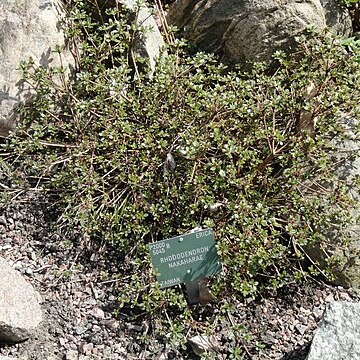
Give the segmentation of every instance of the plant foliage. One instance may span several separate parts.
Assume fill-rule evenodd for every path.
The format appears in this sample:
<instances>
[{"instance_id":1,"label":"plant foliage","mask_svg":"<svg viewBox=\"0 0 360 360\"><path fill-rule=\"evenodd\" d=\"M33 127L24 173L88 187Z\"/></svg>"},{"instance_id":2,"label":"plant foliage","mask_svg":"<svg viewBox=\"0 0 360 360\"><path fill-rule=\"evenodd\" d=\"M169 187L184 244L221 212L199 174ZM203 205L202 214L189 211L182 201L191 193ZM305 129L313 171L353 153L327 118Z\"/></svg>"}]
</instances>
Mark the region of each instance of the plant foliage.
<instances>
[{"instance_id":1,"label":"plant foliage","mask_svg":"<svg viewBox=\"0 0 360 360\"><path fill-rule=\"evenodd\" d=\"M76 45L78 65L74 81L70 84L59 82L60 67L46 70L29 62L22 64L24 75L38 92L34 101L20 110L21 120L16 131L3 146L3 161L9 169L8 185L35 187L50 191L62 212L60 223L77 229L97 240L106 240L117 248L121 261L120 274L130 276L119 283L120 303L144 310L167 325L159 326L157 331L170 337L173 343L181 343L183 327L189 325L190 314L178 289L160 290L156 284L149 260L147 244L184 233L198 226L214 228L223 266L222 276L214 279L212 288L220 302L238 295L254 296L265 287L277 288L302 276L301 263L304 245L327 241L323 229L334 223L345 227L350 204L344 185L336 176L335 166L330 155L332 138L344 135L338 121L340 114L354 114L358 106L360 78L358 53L348 51L336 38L311 32L297 39L298 51L289 57L280 52L275 55L279 65L275 72L269 71L266 64L254 64L253 69L247 72L221 64L214 56L202 53L188 56L183 42L175 41L160 60L155 75L149 80L146 69L133 79L140 62L131 51L136 30L130 21L130 15L122 8L110 8L97 17L93 17L97 10L93 3L77 1L70 9L72 24L69 35ZM308 112L317 125L310 133L298 127L303 112ZM179 310L182 315L168 323L163 313ZM315 84L316 94L310 98L307 92L309 84Z\"/></svg>"}]
</instances>

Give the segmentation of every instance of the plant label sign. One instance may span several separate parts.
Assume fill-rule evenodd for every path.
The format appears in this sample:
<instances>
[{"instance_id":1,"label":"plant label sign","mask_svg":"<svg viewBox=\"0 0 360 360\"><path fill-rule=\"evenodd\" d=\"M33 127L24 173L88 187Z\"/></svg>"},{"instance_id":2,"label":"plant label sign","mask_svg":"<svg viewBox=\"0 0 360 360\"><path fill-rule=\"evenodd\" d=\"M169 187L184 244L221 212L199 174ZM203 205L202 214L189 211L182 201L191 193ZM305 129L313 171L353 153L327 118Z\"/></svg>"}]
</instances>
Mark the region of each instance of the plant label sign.
<instances>
[{"instance_id":1,"label":"plant label sign","mask_svg":"<svg viewBox=\"0 0 360 360\"><path fill-rule=\"evenodd\" d=\"M214 235L212 229L205 229L195 232L186 234L172 238L159 241L149 245L152 262L156 272L157 279L162 288L173 286L178 284L190 282L219 273L221 269L220 259L217 253L215 245Z\"/></svg>"}]
</instances>

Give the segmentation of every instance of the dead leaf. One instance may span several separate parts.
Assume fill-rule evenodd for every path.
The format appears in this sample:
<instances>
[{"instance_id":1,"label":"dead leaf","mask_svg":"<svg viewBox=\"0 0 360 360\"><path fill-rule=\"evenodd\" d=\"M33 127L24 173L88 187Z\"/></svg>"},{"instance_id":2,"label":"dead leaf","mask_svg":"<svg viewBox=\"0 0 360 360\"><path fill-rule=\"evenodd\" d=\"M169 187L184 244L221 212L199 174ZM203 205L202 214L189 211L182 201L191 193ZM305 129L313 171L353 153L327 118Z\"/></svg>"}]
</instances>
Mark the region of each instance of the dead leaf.
<instances>
[{"instance_id":1,"label":"dead leaf","mask_svg":"<svg viewBox=\"0 0 360 360\"><path fill-rule=\"evenodd\" d=\"M219 347L219 343L217 339L213 336L200 335L196 335L188 340L196 355L200 356L202 353L207 352L216 352Z\"/></svg>"}]
</instances>

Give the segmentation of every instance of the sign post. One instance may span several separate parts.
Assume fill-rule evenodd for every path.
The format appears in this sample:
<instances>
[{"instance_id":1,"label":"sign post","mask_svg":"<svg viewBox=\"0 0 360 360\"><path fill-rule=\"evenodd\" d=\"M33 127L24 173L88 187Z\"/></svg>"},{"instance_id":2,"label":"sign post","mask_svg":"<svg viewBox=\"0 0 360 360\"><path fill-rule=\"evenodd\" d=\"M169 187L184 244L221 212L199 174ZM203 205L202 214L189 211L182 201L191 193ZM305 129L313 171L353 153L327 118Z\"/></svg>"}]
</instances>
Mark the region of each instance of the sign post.
<instances>
[{"instance_id":1,"label":"sign post","mask_svg":"<svg viewBox=\"0 0 360 360\"><path fill-rule=\"evenodd\" d=\"M170 287L182 283L188 284L203 278L217 274L221 271L221 266L220 259L217 253L215 243L213 231L209 228L195 232L186 234L172 238L159 241L149 245L152 262L155 269L157 280L162 288ZM189 301L191 295L188 293ZM195 294L197 291L190 291ZM189 286L193 289L193 284Z\"/></svg>"}]
</instances>

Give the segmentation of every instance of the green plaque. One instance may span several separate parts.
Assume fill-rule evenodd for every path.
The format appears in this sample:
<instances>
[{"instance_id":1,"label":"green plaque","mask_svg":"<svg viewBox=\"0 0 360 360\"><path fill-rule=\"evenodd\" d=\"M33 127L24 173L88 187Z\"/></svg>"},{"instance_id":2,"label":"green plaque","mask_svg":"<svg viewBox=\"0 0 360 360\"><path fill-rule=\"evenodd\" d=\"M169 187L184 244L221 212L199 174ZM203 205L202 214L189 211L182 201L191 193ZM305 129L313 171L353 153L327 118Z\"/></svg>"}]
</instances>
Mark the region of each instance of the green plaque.
<instances>
[{"instance_id":1,"label":"green plaque","mask_svg":"<svg viewBox=\"0 0 360 360\"><path fill-rule=\"evenodd\" d=\"M158 281L162 288L168 287L182 283L190 282L219 273L221 270L221 265L219 257L216 250L213 231L210 229L205 229L199 231L156 242L149 245L152 262L155 269Z\"/></svg>"}]
</instances>

